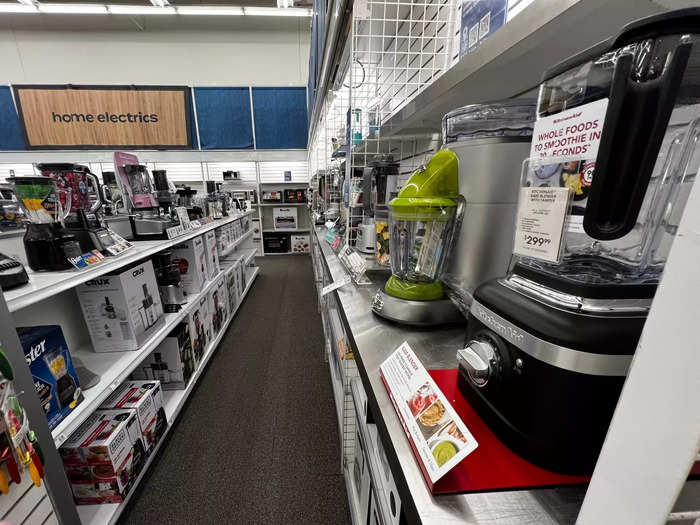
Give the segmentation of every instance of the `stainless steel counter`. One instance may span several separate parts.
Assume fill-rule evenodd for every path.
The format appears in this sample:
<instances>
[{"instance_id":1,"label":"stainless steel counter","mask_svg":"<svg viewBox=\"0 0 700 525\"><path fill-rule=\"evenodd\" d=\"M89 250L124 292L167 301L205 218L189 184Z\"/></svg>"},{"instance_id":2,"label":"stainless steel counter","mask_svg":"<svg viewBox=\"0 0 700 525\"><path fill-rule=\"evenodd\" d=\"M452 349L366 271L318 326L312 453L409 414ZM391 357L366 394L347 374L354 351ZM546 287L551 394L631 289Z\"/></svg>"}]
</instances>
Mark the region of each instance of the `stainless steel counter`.
<instances>
[{"instance_id":1,"label":"stainless steel counter","mask_svg":"<svg viewBox=\"0 0 700 525\"><path fill-rule=\"evenodd\" d=\"M433 496L429 491L413 454L402 426L380 377L379 366L403 341L407 341L427 369L457 368L456 352L465 337L465 329L460 327L429 329L411 328L386 321L371 312L370 303L377 288L383 284L389 274L372 271L367 274L373 284L366 286L346 285L336 291L348 334L354 347L357 364L373 418L376 422L409 523L438 524L565 524L574 523L586 490L581 487L498 492L458 495ZM316 233L327 267L334 282L344 278L346 274L342 264L324 239L325 228L316 226Z\"/></svg>"}]
</instances>

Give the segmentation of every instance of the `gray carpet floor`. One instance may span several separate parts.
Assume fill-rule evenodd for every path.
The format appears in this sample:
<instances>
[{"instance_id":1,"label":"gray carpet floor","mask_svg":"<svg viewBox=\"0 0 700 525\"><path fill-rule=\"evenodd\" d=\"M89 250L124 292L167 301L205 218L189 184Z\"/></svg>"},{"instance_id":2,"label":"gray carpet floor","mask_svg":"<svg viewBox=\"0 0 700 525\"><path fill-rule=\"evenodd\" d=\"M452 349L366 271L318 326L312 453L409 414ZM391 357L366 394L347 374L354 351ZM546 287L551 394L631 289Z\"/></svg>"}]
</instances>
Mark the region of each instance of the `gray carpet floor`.
<instances>
[{"instance_id":1,"label":"gray carpet floor","mask_svg":"<svg viewBox=\"0 0 700 525\"><path fill-rule=\"evenodd\" d=\"M257 258L261 272L175 424L159 453L121 518L120 523L149 524L239 523L244 524L344 524L348 518L347 500L341 466L339 437L327 364L322 361L323 338L321 321L317 308L310 258L303 256Z\"/></svg>"}]
</instances>

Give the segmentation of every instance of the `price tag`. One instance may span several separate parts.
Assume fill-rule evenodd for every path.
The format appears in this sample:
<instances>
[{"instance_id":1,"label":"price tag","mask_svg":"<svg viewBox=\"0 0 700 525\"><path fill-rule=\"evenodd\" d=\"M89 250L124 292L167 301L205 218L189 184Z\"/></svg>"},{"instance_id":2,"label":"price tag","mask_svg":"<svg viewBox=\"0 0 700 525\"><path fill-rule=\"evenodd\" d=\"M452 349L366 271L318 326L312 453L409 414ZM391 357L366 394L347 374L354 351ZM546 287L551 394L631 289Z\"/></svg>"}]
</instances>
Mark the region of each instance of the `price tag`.
<instances>
[{"instance_id":1,"label":"price tag","mask_svg":"<svg viewBox=\"0 0 700 525\"><path fill-rule=\"evenodd\" d=\"M514 253L519 255L532 257L552 262L558 262L560 257L560 251L567 211L570 203L571 192L568 188L546 187L528 187L520 189L514 248Z\"/></svg>"},{"instance_id":2,"label":"price tag","mask_svg":"<svg viewBox=\"0 0 700 525\"><path fill-rule=\"evenodd\" d=\"M347 276L342 279L326 286L322 288L321 293L322 297L326 295L334 290L338 289L347 284L351 282L351 277Z\"/></svg>"},{"instance_id":3,"label":"price tag","mask_svg":"<svg viewBox=\"0 0 700 525\"><path fill-rule=\"evenodd\" d=\"M168 239L172 239L179 236L184 234L185 232L185 227L184 229L182 225L177 225L166 229L166 232Z\"/></svg>"},{"instance_id":4,"label":"price tag","mask_svg":"<svg viewBox=\"0 0 700 525\"><path fill-rule=\"evenodd\" d=\"M80 256L68 258L68 260L72 265L78 269L82 269L105 261L105 256L96 249L90 252L80 255Z\"/></svg>"},{"instance_id":5,"label":"price tag","mask_svg":"<svg viewBox=\"0 0 700 525\"><path fill-rule=\"evenodd\" d=\"M176 207L175 210L180 223L184 230L190 229L190 219L186 207Z\"/></svg>"}]
</instances>

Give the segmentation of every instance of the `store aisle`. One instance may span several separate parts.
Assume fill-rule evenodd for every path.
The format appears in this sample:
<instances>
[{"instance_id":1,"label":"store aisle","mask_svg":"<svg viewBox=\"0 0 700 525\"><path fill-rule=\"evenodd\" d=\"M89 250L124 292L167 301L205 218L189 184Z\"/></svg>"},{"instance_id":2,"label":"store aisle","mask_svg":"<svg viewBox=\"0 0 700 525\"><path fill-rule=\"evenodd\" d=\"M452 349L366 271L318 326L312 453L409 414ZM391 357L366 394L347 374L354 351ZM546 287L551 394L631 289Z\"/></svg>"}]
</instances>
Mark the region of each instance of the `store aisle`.
<instances>
[{"instance_id":1,"label":"store aisle","mask_svg":"<svg viewBox=\"0 0 700 525\"><path fill-rule=\"evenodd\" d=\"M289 524L342 524L346 522L347 498L341 472L339 437L327 365L321 358L323 335L314 291L310 257L290 256L258 258L261 271L224 340L170 434L169 438L120 522L131 524L176 523Z\"/></svg>"}]
</instances>

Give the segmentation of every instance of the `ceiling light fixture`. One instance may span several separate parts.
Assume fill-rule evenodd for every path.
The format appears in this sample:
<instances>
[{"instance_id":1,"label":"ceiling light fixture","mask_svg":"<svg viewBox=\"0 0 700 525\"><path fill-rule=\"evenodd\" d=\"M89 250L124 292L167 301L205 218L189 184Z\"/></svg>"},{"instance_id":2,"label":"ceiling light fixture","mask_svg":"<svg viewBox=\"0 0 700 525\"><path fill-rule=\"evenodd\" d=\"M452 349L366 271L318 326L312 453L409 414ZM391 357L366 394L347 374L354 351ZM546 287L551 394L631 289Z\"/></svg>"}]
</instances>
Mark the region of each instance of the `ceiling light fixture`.
<instances>
[{"instance_id":1,"label":"ceiling light fixture","mask_svg":"<svg viewBox=\"0 0 700 525\"><path fill-rule=\"evenodd\" d=\"M152 4L157 7L165 7L170 5L168 0L150 0L151 4Z\"/></svg>"},{"instance_id":2,"label":"ceiling light fixture","mask_svg":"<svg viewBox=\"0 0 700 525\"><path fill-rule=\"evenodd\" d=\"M305 8L286 8L264 7L244 7L245 15L252 16L287 16L306 17L311 16L311 9Z\"/></svg>"},{"instance_id":3,"label":"ceiling light fixture","mask_svg":"<svg viewBox=\"0 0 700 525\"><path fill-rule=\"evenodd\" d=\"M7 3L0 3L0 13L15 13L19 14L26 13L38 13L37 8L33 4Z\"/></svg>"},{"instance_id":4,"label":"ceiling light fixture","mask_svg":"<svg viewBox=\"0 0 700 525\"><path fill-rule=\"evenodd\" d=\"M64 4L54 3L48 4L40 3L37 5L39 12L55 14L107 14L107 9L105 5L95 4Z\"/></svg>"},{"instance_id":5,"label":"ceiling light fixture","mask_svg":"<svg viewBox=\"0 0 700 525\"><path fill-rule=\"evenodd\" d=\"M118 15L172 15L176 14L175 9L171 6L160 7L152 6L128 5L106 5L110 13Z\"/></svg>"},{"instance_id":6,"label":"ceiling light fixture","mask_svg":"<svg viewBox=\"0 0 700 525\"><path fill-rule=\"evenodd\" d=\"M277 7L280 8L292 8L294 5L294 0L277 0Z\"/></svg>"},{"instance_id":7,"label":"ceiling light fixture","mask_svg":"<svg viewBox=\"0 0 700 525\"><path fill-rule=\"evenodd\" d=\"M177 6L176 9L177 13L181 15L207 15L236 16L242 16L244 13L242 7L234 6Z\"/></svg>"}]
</instances>

